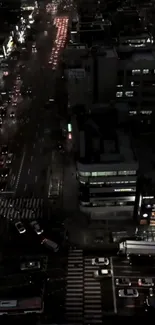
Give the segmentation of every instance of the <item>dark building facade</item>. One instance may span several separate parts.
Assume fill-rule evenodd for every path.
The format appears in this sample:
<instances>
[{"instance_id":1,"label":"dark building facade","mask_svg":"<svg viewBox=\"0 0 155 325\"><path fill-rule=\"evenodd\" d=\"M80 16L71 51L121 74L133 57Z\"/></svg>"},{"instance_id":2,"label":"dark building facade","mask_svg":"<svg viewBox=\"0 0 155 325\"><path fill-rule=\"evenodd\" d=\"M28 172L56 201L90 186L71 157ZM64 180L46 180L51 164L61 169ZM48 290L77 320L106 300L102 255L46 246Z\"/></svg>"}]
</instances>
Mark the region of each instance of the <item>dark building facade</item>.
<instances>
[{"instance_id":1,"label":"dark building facade","mask_svg":"<svg viewBox=\"0 0 155 325\"><path fill-rule=\"evenodd\" d=\"M15 25L18 21L20 17L20 14L21 0L1 0L0 3L0 27L5 29L5 25Z\"/></svg>"}]
</instances>

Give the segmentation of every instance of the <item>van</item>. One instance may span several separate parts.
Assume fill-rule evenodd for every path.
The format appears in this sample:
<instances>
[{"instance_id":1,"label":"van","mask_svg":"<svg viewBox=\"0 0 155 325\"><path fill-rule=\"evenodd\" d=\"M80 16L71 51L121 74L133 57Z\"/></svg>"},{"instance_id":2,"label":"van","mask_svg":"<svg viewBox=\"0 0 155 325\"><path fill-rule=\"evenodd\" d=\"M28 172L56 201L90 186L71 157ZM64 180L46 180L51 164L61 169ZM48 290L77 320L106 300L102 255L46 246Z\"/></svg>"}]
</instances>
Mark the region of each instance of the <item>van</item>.
<instances>
[{"instance_id":1,"label":"van","mask_svg":"<svg viewBox=\"0 0 155 325\"><path fill-rule=\"evenodd\" d=\"M50 249L53 249L54 252L58 252L59 248L58 244L51 240L45 238L45 239L42 240L42 244L43 244Z\"/></svg>"}]
</instances>

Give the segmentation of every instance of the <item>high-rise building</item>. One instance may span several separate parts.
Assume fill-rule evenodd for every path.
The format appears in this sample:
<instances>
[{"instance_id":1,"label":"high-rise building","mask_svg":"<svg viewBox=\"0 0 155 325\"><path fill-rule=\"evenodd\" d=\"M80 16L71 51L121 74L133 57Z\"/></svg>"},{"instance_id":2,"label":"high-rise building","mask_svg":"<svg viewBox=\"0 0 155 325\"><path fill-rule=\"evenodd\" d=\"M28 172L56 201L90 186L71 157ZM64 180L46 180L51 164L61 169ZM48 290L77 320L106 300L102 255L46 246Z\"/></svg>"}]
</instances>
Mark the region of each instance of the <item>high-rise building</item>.
<instances>
[{"instance_id":1,"label":"high-rise building","mask_svg":"<svg viewBox=\"0 0 155 325\"><path fill-rule=\"evenodd\" d=\"M131 219L134 215L137 181L138 163L135 155L130 136L121 129L117 129L110 117L113 113L109 108L107 113L88 115L87 118L82 117L82 120L78 121L79 134L76 136L79 141L79 158L77 162L77 175L80 191L79 195L80 201L80 207L81 211L91 214L92 218L115 219L127 218ZM115 120L115 116L113 116L114 122Z\"/></svg>"}]
</instances>

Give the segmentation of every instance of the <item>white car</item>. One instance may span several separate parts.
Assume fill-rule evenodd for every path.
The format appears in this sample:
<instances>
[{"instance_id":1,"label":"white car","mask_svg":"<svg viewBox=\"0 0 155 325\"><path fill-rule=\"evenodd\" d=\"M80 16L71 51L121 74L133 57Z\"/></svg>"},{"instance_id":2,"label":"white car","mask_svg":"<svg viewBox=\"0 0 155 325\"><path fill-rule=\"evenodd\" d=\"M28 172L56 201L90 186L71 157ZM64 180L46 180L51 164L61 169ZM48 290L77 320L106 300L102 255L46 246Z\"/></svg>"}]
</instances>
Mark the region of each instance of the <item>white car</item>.
<instances>
[{"instance_id":1,"label":"white car","mask_svg":"<svg viewBox=\"0 0 155 325\"><path fill-rule=\"evenodd\" d=\"M139 297L139 293L137 289L120 289L118 292L118 296L122 298L135 298Z\"/></svg>"},{"instance_id":2,"label":"white car","mask_svg":"<svg viewBox=\"0 0 155 325\"><path fill-rule=\"evenodd\" d=\"M41 235L43 233L43 229L41 229L40 225L36 222L38 221L32 221L30 224L32 228L33 228L37 235Z\"/></svg>"},{"instance_id":3,"label":"white car","mask_svg":"<svg viewBox=\"0 0 155 325\"><path fill-rule=\"evenodd\" d=\"M23 224L21 223L23 222L18 221L20 222L16 222L15 225L16 228L20 234L22 234L26 232L26 230Z\"/></svg>"},{"instance_id":4,"label":"white car","mask_svg":"<svg viewBox=\"0 0 155 325\"><path fill-rule=\"evenodd\" d=\"M6 159L6 163L8 164L11 164L13 156L13 154L12 153L8 154L8 155Z\"/></svg>"},{"instance_id":5,"label":"white car","mask_svg":"<svg viewBox=\"0 0 155 325\"><path fill-rule=\"evenodd\" d=\"M153 279L151 278L141 278L143 279L138 279L138 285L140 286L149 287L153 287L154 285Z\"/></svg>"},{"instance_id":6,"label":"white car","mask_svg":"<svg viewBox=\"0 0 155 325\"><path fill-rule=\"evenodd\" d=\"M100 269L95 271L94 272L94 277L96 278L107 277L111 277L112 275L112 271L109 269Z\"/></svg>"},{"instance_id":7,"label":"white car","mask_svg":"<svg viewBox=\"0 0 155 325\"><path fill-rule=\"evenodd\" d=\"M115 281L116 286L124 286L122 287L127 286L125 287L130 286L131 286L131 282L129 278L117 278Z\"/></svg>"},{"instance_id":8,"label":"white car","mask_svg":"<svg viewBox=\"0 0 155 325\"><path fill-rule=\"evenodd\" d=\"M99 265L97 266L103 265L107 265L105 266L109 265L109 259L105 257L96 257L98 258L93 258L92 261L92 265Z\"/></svg>"}]
</instances>

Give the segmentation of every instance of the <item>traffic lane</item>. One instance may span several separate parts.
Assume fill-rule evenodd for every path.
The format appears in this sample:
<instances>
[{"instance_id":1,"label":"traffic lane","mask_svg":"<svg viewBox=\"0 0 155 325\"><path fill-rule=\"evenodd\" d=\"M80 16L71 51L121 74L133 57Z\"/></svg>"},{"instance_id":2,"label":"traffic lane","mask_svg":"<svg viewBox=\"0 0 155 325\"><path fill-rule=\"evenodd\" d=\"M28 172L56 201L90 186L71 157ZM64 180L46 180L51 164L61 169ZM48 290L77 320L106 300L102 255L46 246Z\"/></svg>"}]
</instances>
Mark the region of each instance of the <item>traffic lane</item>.
<instances>
[{"instance_id":1,"label":"traffic lane","mask_svg":"<svg viewBox=\"0 0 155 325\"><path fill-rule=\"evenodd\" d=\"M144 310L144 301L145 297L143 293L140 293L138 298L126 298L118 297L118 292L117 294L117 314L123 316L123 315L126 316L138 315L140 313Z\"/></svg>"},{"instance_id":2,"label":"traffic lane","mask_svg":"<svg viewBox=\"0 0 155 325\"><path fill-rule=\"evenodd\" d=\"M122 289L123 289L123 287L119 287L115 288L116 299L117 313L121 315L129 315L138 314L144 311L144 302L146 298L149 294L149 288L147 287L138 286L137 284L138 278L134 277L130 280L132 280L132 284L131 289L135 289L138 290L138 294L139 294L137 298L125 298L119 297L119 290Z\"/></svg>"},{"instance_id":3,"label":"traffic lane","mask_svg":"<svg viewBox=\"0 0 155 325\"><path fill-rule=\"evenodd\" d=\"M101 295L103 311L104 314L113 314L114 312L114 305L113 296L112 283L112 279L110 278L106 279L104 279L100 281L101 287Z\"/></svg>"},{"instance_id":4,"label":"traffic lane","mask_svg":"<svg viewBox=\"0 0 155 325\"><path fill-rule=\"evenodd\" d=\"M139 278L143 278L152 277L154 282L154 267L144 266L136 265L129 265L129 261L125 259L117 257L114 257L110 260L112 260L112 266L114 281L113 294L114 292L114 298L116 301L116 307L118 314L123 315L129 315L138 314L143 311L144 311L144 301L146 297L149 293L149 287L145 287L141 286L138 285L138 280ZM116 285L116 279L119 278L129 278L129 279L131 283L131 288L136 289L138 290L139 296L136 298L125 298L119 297L119 290L121 289L125 289L126 287Z\"/></svg>"},{"instance_id":5,"label":"traffic lane","mask_svg":"<svg viewBox=\"0 0 155 325\"><path fill-rule=\"evenodd\" d=\"M43 168L47 168L48 164L47 158L41 155L40 154L40 147L38 147L38 150L27 150L26 156L20 176L18 186L18 191L22 191L27 193L29 190L35 192L33 191L38 192L42 191L42 187L45 183L45 179L46 178L42 177L42 170Z\"/></svg>"},{"instance_id":6,"label":"traffic lane","mask_svg":"<svg viewBox=\"0 0 155 325\"><path fill-rule=\"evenodd\" d=\"M140 264L134 265L130 265L129 261L127 259L119 258L116 257L112 259L114 275L117 277L117 275L120 276L124 277L137 276L137 277L144 276L150 276L154 275L155 269L155 265L152 265L150 268L150 265L138 265Z\"/></svg>"},{"instance_id":7,"label":"traffic lane","mask_svg":"<svg viewBox=\"0 0 155 325\"><path fill-rule=\"evenodd\" d=\"M24 153L20 152L20 155L14 155L12 163L9 167L10 169L9 175L7 181L7 190L12 190L14 191L15 186L17 179L17 178L19 171L22 161L23 154Z\"/></svg>"}]
</instances>

